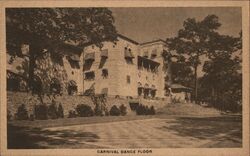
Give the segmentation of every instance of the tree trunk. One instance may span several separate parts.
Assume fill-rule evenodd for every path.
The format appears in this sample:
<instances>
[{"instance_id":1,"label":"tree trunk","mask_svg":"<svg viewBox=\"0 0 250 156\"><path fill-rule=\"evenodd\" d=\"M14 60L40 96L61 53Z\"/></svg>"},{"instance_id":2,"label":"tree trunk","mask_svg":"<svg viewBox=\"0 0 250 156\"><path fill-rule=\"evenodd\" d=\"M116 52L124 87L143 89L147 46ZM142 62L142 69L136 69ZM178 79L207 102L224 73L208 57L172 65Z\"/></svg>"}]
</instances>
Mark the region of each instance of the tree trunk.
<instances>
[{"instance_id":1,"label":"tree trunk","mask_svg":"<svg viewBox=\"0 0 250 156\"><path fill-rule=\"evenodd\" d=\"M31 45L30 44L29 59L29 64L28 79L29 89L32 93L33 92L34 84L34 75L35 61L35 57L34 52L35 54L35 48Z\"/></svg>"},{"instance_id":2,"label":"tree trunk","mask_svg":"<svg viewBox=\"0 0 250 156\"><path fill-rule=\"evenodd\" d=\"M197 78L198 80L197 75L197 66L196 64L194 68L195 72L195 83L194 81L195 85L195 102L197 105L197 101L198 99L197 100L198 96L198 82Z\"/></svg>"},{"instance_id":3,"label":"tree trunk","mask_svg":"<svg viewBox=\"0 0 250 156\"><path fill-rule=\"evenodd\" d=\"M168 86L171 86L172 82L172 69L171 65L172 67L172 62L170 58L167 63L168 63L167 72L168 79L167 82Z\"/></svg>"}]
</instances>

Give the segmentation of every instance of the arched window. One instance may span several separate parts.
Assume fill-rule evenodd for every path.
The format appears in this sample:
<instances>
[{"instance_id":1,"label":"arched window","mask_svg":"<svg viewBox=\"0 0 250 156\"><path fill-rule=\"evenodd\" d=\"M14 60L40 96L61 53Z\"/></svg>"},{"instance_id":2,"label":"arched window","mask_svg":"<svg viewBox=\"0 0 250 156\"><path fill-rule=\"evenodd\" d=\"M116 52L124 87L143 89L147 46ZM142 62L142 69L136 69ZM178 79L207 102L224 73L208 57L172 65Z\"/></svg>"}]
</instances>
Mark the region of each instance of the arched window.
<instances>
[{"instance_id":1,"label":"arched window","mask_svg":"<svg viewBox=\"0 0 250 156\"><path fill-rule=\"evenodd\" d=\"M68 87L68 94L71 95L75 95L77 92L77 85L75 81L71 80L70 82L69 80Z\"/></svg>"},{"instance_id":2,"label":"arched window","mask_svg":"<svg viewBox=\"0 0 250 156\"><path fill-rule=\"evenodd\" d=\"M61 85L59 80L55 78L54 77L51 81L50 86L50 91L51 93L60 94L61 92Z\"/></svg>"}]
</instances>

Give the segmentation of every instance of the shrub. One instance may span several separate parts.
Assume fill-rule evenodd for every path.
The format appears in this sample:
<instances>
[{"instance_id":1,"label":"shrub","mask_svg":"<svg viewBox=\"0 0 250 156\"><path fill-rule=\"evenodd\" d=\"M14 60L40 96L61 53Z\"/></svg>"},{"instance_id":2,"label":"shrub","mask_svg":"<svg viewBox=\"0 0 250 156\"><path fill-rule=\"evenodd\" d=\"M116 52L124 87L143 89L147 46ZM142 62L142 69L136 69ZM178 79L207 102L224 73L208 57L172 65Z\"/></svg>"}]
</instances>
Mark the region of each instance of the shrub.
<instances>
[{"instance_id":1,"label":"shrub","mask_svg":"<svg viewBox=\"0 0 250 156\"><path fill-rule=\"evenodd\" d=\"M15 115L16 119L19 120L28 120L29 119L28 112L24 104L23 104L19 106Z\"/></svg>"},{"instance_id":2,"label":"shrub","mask_svg":"<svg viewBox=\"0 0 250 156\"><path fill-rule=\"evenodd\" d=\"M102 110L100 105L96 105L94 109L94 114L97 116L103 116L104 114L103 115L103 110Z\"/></svg>"},{"instance_id":3,"label":"shrub","mask_svg":"<svg viewBox=\"0 0 250 156\"><path fill-rule=\"evenodd\" d=\"M149 112L150 115L155 115L156 113L155 114L155 110L154 106L151 106Z\"/></svg>"},{"instance_id":4,"label":"shrub","mask_svg":"<svg viewBox=\"0 0 250 156\"><path fill-rule=\"evenodd\" d=\"M74 110L70 110L68 116L68 118L76 118L77 116L76 112Z\"/></svg>"},{"instance_id":5,"label":"shrub","mask_svg":"<svg viewBox=\"0 0 250 156\"><path fill-rule=\"evenodd\" d=\"M94 114L94 112L90 106L83 104L79 104L78 106L77 104L76 110L77 114L82 117L87 117L95 115Z\"/></svg>"},{"instance_id":6,"label":"shrub","mask_svg":"<svg viewBox=\"0 0 250 156\"><path fill-rule=\"evenodd\" d=\"M125 105L123 104L119 107L121 115L124 116L127 114L127 109Z\"/></svg>"},{"instance_id":7,"label":"shrub","mask_svg":"<svg viewBox=\"0 0 250 156\"><path fill-rule=\"evenodd\" d=\"M32 113L29 118L31 120L29 121L34 121L35 119L34 115Z\"/></svg>"},{"instance_id":8,"label":"shrub","mask_svg":"<svg viewBox=\"0 0 250 156\"><path fill-rule=\"evenodd\" d=\"M57 117L60 118L64 118L64 110L61 104L61 102L58 107L57 113Z\"/></svg>"},{"instance_id":9,"label":"shrub","mask_svg":"<svg viewBox=\"0 0 250 156\"><path fill-rule=\"evenodd\" d=\"M55 103L53 103L49 105L48 108L48 117L51 119L57 119L58 118L57 113L57 108Z\"/></svg>"},{"instance_id":10,"label":"shrub","mask_svg":"<svg viewBox=\"0 0 250 156\"><path fill-rule=\"evenodd\" d=\"M145 106L141 104L140 103L136 109L136 114L139 115L155 115L155 111L154 106L151 106L150 108L147 106Z\"/></svg>"},{"instance_id":11,"label":"shrub","mask_svg":"<svg viewBox=\"0 0 250 156\"><path fill-rule=\"evenodd\" d=\"M45 104L38 104L40 105L35 105L34 111L35 119L42 120L47 120L48 118L48 106Z\"/></svg>"},{"instance_id":12,"label":"shrub","mask_svg":"<svg viewBox=\"0 0 250 156\"><path fill-rule=\"evenodd\" d=\"M145 113L145 107L141 104L139 104L137 108L136 106L136 114L139 115L144 115Z\"/></svg>"},{"instance_id":13,"label":"shrub","mask_svg":"<svg viewBox=\"0 0 250 156\"><path fill-rule=\"evenodd\" d=\"M121 113L119 108L115 105L113 105L110 110L110 115L113 116L119 116Z\"/></svg>"}]
</instances>

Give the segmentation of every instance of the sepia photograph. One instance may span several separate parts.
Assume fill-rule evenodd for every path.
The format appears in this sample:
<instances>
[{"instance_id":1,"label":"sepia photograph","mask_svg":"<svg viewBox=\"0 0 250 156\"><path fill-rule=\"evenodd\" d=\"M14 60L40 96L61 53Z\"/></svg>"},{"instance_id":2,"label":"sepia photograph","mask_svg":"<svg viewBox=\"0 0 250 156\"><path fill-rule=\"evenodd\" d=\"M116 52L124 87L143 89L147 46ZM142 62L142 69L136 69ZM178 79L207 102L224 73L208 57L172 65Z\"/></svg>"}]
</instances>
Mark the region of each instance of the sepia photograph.
<instances>
[{"instance_id":1,"label":"sepia photograph","mask_svg":"<svg viewBox=\"0 0 250 156\"><path fill-rule=\"evenodd\" d=\"M5 46L4 50L6 69L0 71L6 72L4 83L6 83L6 116L6 150L45 149L93 149L95 155L131 154L148 155L154 155L154 149L174 149L199 148L218 149L229 148L236 149L243 148L243 115L244 109L248 109L249 101L243 102L243 76L249 73L249 67L245 73L243 67L243 62L248 60L243 54L250 51L243 52L243 21L244 17L242 7L236 6L224 7L220 6L212 7L170 7L166 6L156 7L116 7L112 6L94 7L4 7Z\"/></svg>"}]
</instances>

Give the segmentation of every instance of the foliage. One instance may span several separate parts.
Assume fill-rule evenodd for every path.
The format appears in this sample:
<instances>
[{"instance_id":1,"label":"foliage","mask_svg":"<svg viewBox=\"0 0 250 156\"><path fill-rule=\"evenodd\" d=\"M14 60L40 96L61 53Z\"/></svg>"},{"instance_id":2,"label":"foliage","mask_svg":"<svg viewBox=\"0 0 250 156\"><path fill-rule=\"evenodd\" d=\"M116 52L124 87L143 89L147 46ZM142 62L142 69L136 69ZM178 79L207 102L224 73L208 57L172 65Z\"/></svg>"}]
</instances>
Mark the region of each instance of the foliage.
<instances>
[{"instance_id":1,"label":"foliage","mask_svg":"<svg viewBox=\"0 0 250 156\"><path fill-rule=\"evenodd\" d=\"M194 74L195 80L194 84L195 88L195 96L197 99L197 69L199 64L201 63L200 58L203 54L204 55L209 52L210 45L208 43L213 35L218 34L215 30L219 28L221 24L219 23L218 18L217 16L213 15L209 15L202 20L203 21L198 21L197 22L195 18L189 18L183 22L183 29L179 29L178 36L174 38L168 38L167 41L168 46L170 51L176 51L181 55L185 54L189 56L185 60L194 70Z\"/></svg>"},{"instance_id":2,"label":"foliage","mask_svg":"<svg viewBox=\"0 0 250 156\"><path fill-rule=\"evenodd\" d=\"M136 109L136 114L139 115L155 115L155 110L154 106L151 106L150 108L147 106L141 104L140 103Z\"/></svg>"},{"instance_id":3,"label":"foliage","mask_svg":"<svg viewBox=\"0 0 250 156\"><path fill-rule=\"evenodd\" d=\"M60 103L57 110L57 117L60 118L64 118L64 110L61 103Z\"/></svg>"},{"instance_id":4,"label":"foliage","mask_svg":"<svg viewBox=\"0 0 250 156\"><path fill-rule=\"evenodd\" d=\"M77 117L77 113L73 110L70 110L68 114L68 118L76 118Z\"/></svg>"},{"instance_id":5,"label":"foliage","mask_svg":"<svg viewBox=\"0 0 250 156\"><path fill-rule=\"evenodd\" d=\"M54 58L59 58L66 54L59 52L56 48L59 45L65 45L65 42L73 44L77 46L81 46L87 43L94 44L101 47L103 41L115 41L117 36L115 27L114 26L114 19L110 10L106 8L6 8L6 39L8 52L12 51L12 49L20 50L20 45L24 43L29 45L29 54L25 57L29 57L27 63L29 67L25 72L27 76L27 83L31 92L37 85L34 81L34 76L39 75L41 80L46 80L43 78L50 78L47 80L51 80L51 74L59 70L56 68L42 68L47 67L48 63L44 60L45 54L49 53ZM65 77L65 71L59 71L63 76L54 75L54 77ZM42 90L42 92L37 92L36 94L50 93L46 90ZM38 65L38 62L43 62L43 65ZM47 52L43 50L47 48ZM38 73L34 73L37 69ZM42 98L41 101L43 103Z\"/></svg>"},{"instance_id":6,"label":"foliage","mask_svg":"<svg viewBox=\"0 0 250 156\"><path fill-rule=\"evenodd\" d=\"M53 119L57 119L58 118L57 113L57 107L55 103L53 103L49 105L48 108L48 118Z\"/></svg>"},{"instance_id":7,"label":"foliage","mask_svg":"<svg viewBox=\"0 0 250 156\"><path fill-rule=\"evenodd\" d=\"M151 106L150 109L149 114L151 115L155 115L156 114L154 106Z\"/></svg>"},{"instance_id":8,"label":"foliage","mask_svg":"<svg viewBox=\"0 0 250 156\"><path fill-rule=\"evenodd\" d=\"M19 106L16 113L15 114L15 118L18 120L28 120L29 119L28 112L25 105L23 104Z\"/></svg>"},{"instance_id":9,"label":"foliage","mask_svg":"<svg viewBox=\"0 0 250 156\"><path fill-rule=\"evenodd\" d=\"M7 119L8 121L12 120L12 115L9 109L7 109Z\"/></svg>"},{"instance_id":10,"label":"foliage","mask_svg":"<svg viewBox=\"0 0 250 156\"><path fill-rule=\"evenodd\" d=\"M110 115L113 116L117 116L121 115L121 112L119 108L115 105L113 105L110 110Z\"/></svg>"},{"instance_id":11,"label":"foliage","mask_svg":"<svg viewBox=\"0 0 250 156\"><path fill-rule=\"evenodd\" d=\"M34 111L35 119L42 120L47 120L48 118L48 106L45 104L39 104L34 106Z\"/></svg>"},{"instance_id":12,"label":"foliage","mask_svg":"<svg viewBox=\"0 0 250 156\"><path fill-rule=\"evenodd\" d=\"M169 51L175 51L182 57L178 57L183 59L185 59L186 64L192 67L194 71L194 77L195 99L197 99L198 93L198 83L197 79L198 79L197 69L201 62L201 57L206 56L210 58L217 55L216 54L217 51L228 51L228 52L232 51L234 45L237 40L233 37L224 35L221 35L216 31L221 25L217 16L215 15L209 15L199 22L194 18L189 18L183 22L183 29L179 30L177 37L173 38L167 38L167 44L169 48Z\"/></svg>"},{"instance_id":13,"label":"foliage","mask_svg":"<svg viewBox=\"0 0 250 156\"><path fill-rule=\"evenodd\" d=\"M94 112L90 106L83 104L79 104L78 106L77 104L76 111L78 115L78 116L83 117L87 117L95 115L94 114Z\"/></svg>"},{"instance_id":14,"label":"foliage","mask_svg":"<svg viewBox=\"0 0 250 156\"><path fill-rule=\"evenodd\" d=\"M121 106L120 104L119 110L120 108L121 115L124 116L127 114L127 109L125 105L123 103Z\"/></svg>"},{"instance_id":15,"label":"foliage","mask_svg":"<svg viewBox=\"0 0 250 156\"><path fill-rule=\"evenodd\" d=\"M104 114L103 115L104 110L102 108L100 104L96 104L94 110L94 114L97 116L103 116Z\"/></svg>"},{"instance_id":16,"label":"foliage","mask_svg":"<svg viewBox=\"0 0 250 156\"><path fill-rule=\"evenodd\" d=\"M171 73L172 79L172 83L180 84L188 87L192 87L193 86L192 84L194 77L193 72L190 66L189 67L186 63L182 62L172 62L171 67Z\"/></svg>"},{"instance_id":17,"label":"foliage","mask_svg":"<svg viewBox=\"0 0 250 156\"><path fill-rule=\"evenodd\" d=\"M242 83L241 62L237 56L233 58L232 57L232 56L227 53L223 54L220 54L220 56L217 56L209 61L206 61L204 65L203 70L205 74L201 79L201 88L206 88L202 95L201 93L201 98L213 104L213 106L218 108L222 110L239 111L241 111L242 95ZM205 98L208 97L210 98Z\"/></svg>"}]
</instances>

